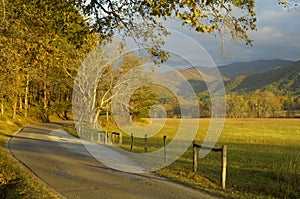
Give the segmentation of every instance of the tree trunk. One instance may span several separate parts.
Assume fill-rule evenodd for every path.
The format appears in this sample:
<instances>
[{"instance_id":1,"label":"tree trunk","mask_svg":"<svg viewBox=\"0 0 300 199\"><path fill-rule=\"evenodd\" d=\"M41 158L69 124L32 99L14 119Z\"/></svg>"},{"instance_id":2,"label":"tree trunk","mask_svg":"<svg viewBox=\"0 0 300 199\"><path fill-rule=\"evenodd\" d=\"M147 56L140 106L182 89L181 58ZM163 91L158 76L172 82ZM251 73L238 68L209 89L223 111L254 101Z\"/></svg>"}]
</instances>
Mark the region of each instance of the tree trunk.
<instances>
[{"instance_id":1,"label":"tree trunk","mask_svg":"<svg viewBox=\"0 0 300 199\"><path fill-rule=\"evenodd\" d=\"M44 82L43 91L43 102L44 108L47 108L47 87L46 82Z\"/></svg>"},{"instance_id":2,"label":"tree trunk","mask_svg":"<svg viewBox=\"0 0 300 199\"><path fill-rule=\"evenodd\" d=\"M24 117L27 118L28 114L28 101L29 87L29 75L27 72L26 79L26 83L25 92L24 107L25 111L24 113Z\"/></svg>"},{"instance_id":3,"label":"tree trunk","mask_svg":"<svg viewBox=\"0 0 300 199\"><path fill-rule=\"evenodd\" d=\"M109 109L107 107L106 112L106 120L108 124L109 121Z\"/></svg>"},{"instance_id":4,"label":"tree trunk","mask_svg":"<svg viewBox=\"0 0 300 199\"><path fill-rule=\"evenodd\" d=\"M93 123L92 126L93 124L93 128L98 129L99 127L99 121L98 123L99 116L101 112L101 111L102 110L98 109L94 117L94 119L92 123Z\"/></svg>"},{"instance_id":5,"label":"tree trunk","mask_svg":"<svg viewBox=\"0 0 300 199\"><path fill-rule=\"evenodd\" d=\"M19 96L19 109L22 113L23 110L23 107L22 96Z\"/></svg>"},{"instance_id":6,"label":"tree trunk","mask_svg":"<svg viewBox=\"0 0 300 199\"><path fill-rule=\"evenodd\" d=\"M13 106L13 110L12 119L15 120L16 118L17 104L17 100L15 100Z\"/></svg>"},{"instance_id":7,"label":"tree trunk","mask_svg":"<svg viewBox=\"0 0 300 199\"><path fill-rule=\"evenodd\" d=\"M4 103L2 99L1 101L1 117L5 116L4 115Z\"/></svg>"}]
</instances>

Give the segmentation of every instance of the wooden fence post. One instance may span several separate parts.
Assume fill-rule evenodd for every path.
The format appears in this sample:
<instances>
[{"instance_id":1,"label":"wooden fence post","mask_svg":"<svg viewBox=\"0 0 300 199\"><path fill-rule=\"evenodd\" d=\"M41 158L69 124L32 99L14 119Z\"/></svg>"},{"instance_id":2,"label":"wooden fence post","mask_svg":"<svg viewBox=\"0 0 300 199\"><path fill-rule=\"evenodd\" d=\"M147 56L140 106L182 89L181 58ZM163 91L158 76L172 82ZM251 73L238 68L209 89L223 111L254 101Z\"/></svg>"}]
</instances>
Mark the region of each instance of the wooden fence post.
<instances>
[{"instance_id":1,"label":"wooden fence post","mask_svg":"<svg viewBox=\"0 0 300 199\"><path fill-rule=\"evenodd\" d=\"M113 131L111 134L111 143L113 144L115 141L115 137L116 137Z\"/></svg>"},{"instance_id":2,"label":"wooden fence post","mask_svg":"<svg viewBox=\"0 0 300 199\"><path fill-rule=\"evenodd\" d=\"M165 135L163 136L164 150L164 160L166 164L167 162L167 158L166 145L166 140L167 136Z\"/></svg>"},{"instance_id":3,"label":"wooden fence post","mask_svg":"<svg viewBox=\"0 0 300 199\"><path fill-rule=\"evenodd\" d=\"M134 137L132 132L131 135L131 146L130 151L132 151L134 142Z\"/></svg>"},{"instance_id":4,"label":"wooden fence post","mask_svg":"<svg viewBox=\"0 0 300 199\"><path fill-rule=\"evenodd\" d=\"M144 143L144 151L146 154L147 150L147 134L145 134Z\"/></svg>"},{"instance_id":5,"label":"wooden fence post","mask_svg":"<svg viewBox=\"0 0 300 199\"><path fill-rule=\"evenodd\" d=\"M120 136L122 136L121 133L117 132L112 132L111 135L111 142L113 143L117 143L117 139L119 142L119 144L121 140Z\"/></svg>"},{"instance_id":6,"label":"wooden fence post","mask_svg":"<svg viewBox=\"0 0 300 199\"><path fill-rule=\"evenodd\" d=\"M227 188L226 187L226 175L227 159L227 145L223 145L222 148L222 163L221 172L222 170L221 175L221 184L223 189Z\"/></svg>"},{"instance_id":7,"label":"wooden fence post","mask_svg":"<svg viewBox=\"0 0 300 199\"><path fill-rule=\"evenodd\" d=\"M100 144L101 140L101 134L99 130L98 132L98 141Z\"/></svg>"},{"instance_id":8,"label":"wooden fence post","mask_svg":"<svg viewBox=\"0 0 300 199\"><path fill-rule=\"evenodd\" d=\"M95 131L91 130L91 141L93 142L94 141L93 136L94 138L94 132Z\"/></svg>"},{"instance_id":9,"label":"wooden fence post","mask_svg":"<svg viewBox=\"0 0 300 199\"><path fill-rule=\"evenodd\" d=\"M108 134L106 130L104 132L104 144L107 144L108 142L107 137L108 139Z\"/></svg>"},{"instance_id":10,"label":"wooden fence post","mask_svg":"<svg viewBox=\"0 0 300 199\"><path fill-rule=\"evenodd\" d=\"M107 133L107 140L109 145L111 146L112 145L112 141L110 136L109 138L109 133Z\"/></svg>"},{"instance_id":11,"label":"wooden fence post","mask_svg":"<svg viewBox=\"0 0 300 199\"><path fill-rule=\"evenodd\" d=\"M78 134L80 138L82 136L81 131L81 127L79 125L78 130Z\"/></svg>"},{"instance_id":12,"label":"wooden fence post","mask_svg":"<svg viewBox=\"0 0 300 199\"><path fill-rule=\"evenodd\" d=\"M122 132L120 132L119 138L119 142L121 145L123 141L122 136Z\"/></svg>"},{"instance_id":13,"label":"wooden fence post","mask_svg":"<svg viewBox=\"0 0 300 199\"><path fill-rule=\"evenodd\" d=\"M197 148L196 143L197 142L193 141L193 171L196 172L197 172L197 162L198 164L197 159Z\"/></svg>"}]
</instances>

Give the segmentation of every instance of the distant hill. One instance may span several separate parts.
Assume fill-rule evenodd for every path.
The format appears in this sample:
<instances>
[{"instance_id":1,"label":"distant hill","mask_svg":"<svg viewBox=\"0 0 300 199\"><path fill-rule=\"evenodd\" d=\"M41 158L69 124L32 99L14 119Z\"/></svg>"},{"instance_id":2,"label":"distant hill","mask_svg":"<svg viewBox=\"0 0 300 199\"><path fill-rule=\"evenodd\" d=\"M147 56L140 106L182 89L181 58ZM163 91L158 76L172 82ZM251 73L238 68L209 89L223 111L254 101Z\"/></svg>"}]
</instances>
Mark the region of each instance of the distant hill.
<instances>
[{"instance_id":1,"label":"distant hill","mask_svg":"<svg viewBox=\"0 0 300 199\"><path fill-rule=\"evenodd\" d=\"M266 72L266 71L287 66L288 66L294 63L293 61L284 60L278 59L274 60L260 60L248 62L239 62L221 66L218 67L221 74L226 77L230 78L241 75L246 75L262 73Z\"/></svg>"},{"instance_id":2,"label":"distant hill","mask_svg":"<svg viewBox=\"0 0 300 199\"><path fill-rule=\"evenodd\" d=\"M183 70L174 71L170 71L162 74L160 74L160 79L166 82L170 85L174 85L176 87L176 91L180 96L189 95L190 93L188 87L187 80L189 83L193 88L195 93L203 92L203 91L207 90L207 88L206 84L203 79L204 79L209 82L214 82L215 77L212 75L208 75L213 71L207 67L203 67L197 66L199 67L194 67ZM224 76L223 81L228 81L229 79L225 77ZM215 72L218 70L212 70Z\"/></svg>"},{"instance_id":3,"label":"distant hill","mask_svg":"<svg viewBox=\"0 0 300 199\"><path fill-rule=\"evenodd\" d=\"M263 73L250 75L246 76L239 76L226 83L228 92L250 92L259 89L268 90L281 95L300 95L300 61L294 63L289 66L278 68L273 69Z\"/></svg>"},{"instance_id":4,"label":"distant hill","mask_svg":"<svg viewBox=\"0 0 300 199\"><path fill-rule=\"evenodd\" d=\"M275 94L286 95L288 93L292 95L300 95L300 61L296 62L277 59L279 60L260 60L249 62L243 62L235 63L218 67L225 85L226 90L228 93L233 92L240 93L251 92L257 89L268 90L274 92ZM206 75L204 71L206 67L196 67L177 71L171 71L161 74L159 79L163 79L171 85L175 85L177 94L184 95L188 95L186 88L186 79L191 84L197 94L206 91L207 87L203 79L202 75ZM165 90L162 90L156 87L155 92L159 96L166 97L170 97L170 93ZM176 74L180 73L184 78L179 78ZM199 70L203 72L202 74L198 72ZM209 79L207 75L205 79Z\"/></svg>"},{"instance_id":5,"label":"distant hill","mask_svg":"<svg viewBox=\"0 0 300 199\"><path fill-rule=\"evenodd\" d=\"M224 81L225 81L229 80L237 76L243 75L247 76L247 75L263 73L269 70L273 70L274 69L283 67L288 66L294 63L293 61L284 60L278 59L274 60L260 60L248 62L239 62L221 66L217 66ZM200 74L199 71L200 71L204 72L207 67L197 66L198 67L194 67L182 70L178 70L179 73L184 76L185 79L190 80L203 80L203 77L200 75L205 75L205 73ZM170 72L163 73L162 78L171 78L177 81L178 79L174 71L168 71Z\"/></svg>"}]
</instances>

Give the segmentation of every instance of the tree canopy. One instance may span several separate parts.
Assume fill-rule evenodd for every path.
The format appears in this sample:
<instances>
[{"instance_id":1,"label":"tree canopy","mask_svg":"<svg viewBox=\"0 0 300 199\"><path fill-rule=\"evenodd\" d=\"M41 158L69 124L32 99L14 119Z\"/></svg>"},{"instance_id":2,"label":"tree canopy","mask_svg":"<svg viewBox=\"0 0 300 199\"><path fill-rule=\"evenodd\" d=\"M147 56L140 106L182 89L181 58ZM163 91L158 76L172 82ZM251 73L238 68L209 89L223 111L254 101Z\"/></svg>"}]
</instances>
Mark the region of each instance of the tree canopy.
<instances>
[{"instance_id":1,"label":"tree canopy","mask_svg":"<svg viewBox=\"0 0 300 199\"><path fill-rule=\"evenodd\" d=\"M70 0L68 1L81 10L83 14L91 19L89 24L93 32L97 32L102 39L110 37L116 33L121 32L128 36L134 37L140 45L145 45L145 41L149 41L146 45L152 55L159 58L163 61L167 59L167 55L159 49L163 42L160 36L169 34L162 23L163 20L174 19L180 20L184 26L201 33L211 33L223 37L225 33L229 33L234 40L241 40L251 45L252 41L247 34L247 30L256 30L256 16L254 6L254 0L231 0L227 1L215 0L123 0L119 1L115 0Z\"/></svg>"},{"instance_id":2,"label":"tree canopy","mask_svg":"<svg viewBox=\"0 0 300 199\"><path fill-rule=\"evenodd\" d=\"M242 41L247 45L252 45L252 40L248 37L247 30L256 30L256 25L255 0L231 0L227 1L215 0L60 0L60 4L55 5L58 9L63 2L73 4L88 20L89 26L91 31L98 34L101 40L109 38L116 33L121 32L136 39L136 42L149 48L149 52L156 57L160 58L161 61L165 61L168 57L166 53L160 50L161 45L165 42L161 39L161 35L167 35L168 33L162 22L163 20L174 19L181 21L183 26L188 27L196 32L214 34L223 38L226 34L230 35L233 40L238 40ZM10 3L6 0L1 0L0 23L3 23L7 17L7 8ZM285 1L277 0L278 4L284 7L298 7L297 1ZM52 2L44 2L48 8L52 6ZM74 38L79 39L80 34L74 34ZM78 22L78 25L82 25L82 22ZM26 6L22 9L28 9Z\"/></svg>"}]
</instances>

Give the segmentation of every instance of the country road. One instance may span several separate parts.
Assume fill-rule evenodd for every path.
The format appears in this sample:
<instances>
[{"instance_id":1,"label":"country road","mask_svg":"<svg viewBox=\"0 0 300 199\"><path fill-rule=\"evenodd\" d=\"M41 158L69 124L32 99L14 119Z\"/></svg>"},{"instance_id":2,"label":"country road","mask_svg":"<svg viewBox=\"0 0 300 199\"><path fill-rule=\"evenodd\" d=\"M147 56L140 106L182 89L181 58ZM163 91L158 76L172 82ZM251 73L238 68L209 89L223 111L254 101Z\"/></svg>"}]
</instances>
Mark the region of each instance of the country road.
<instances>
[{"instance_id":1,"label":"country road","mask_svg":"<svg viewBox=\"0 0 300 199\"><path fill-rule=\"evenodd\" d=\"M63 131L61 123L47 123L28 126L25 127L9 141L8 146L14 156L48 185L66 198L87 198L91 199L95 198L106 199L110 198L131 199L159 199L176 198L180 199L203 198L213 199L214 197L200 191L177 184L160 177L158 177L153 174L134 174L126 173L114 170L102 164L91 156L80 142L80 140L69 135Z\"/></svg>"}]
</instances>

